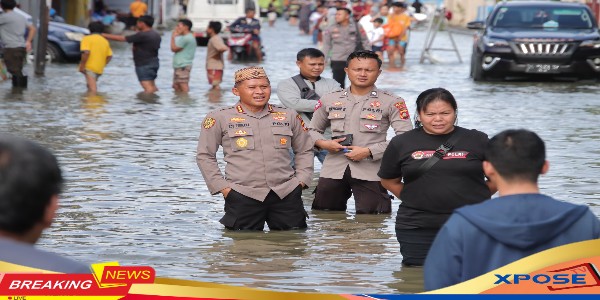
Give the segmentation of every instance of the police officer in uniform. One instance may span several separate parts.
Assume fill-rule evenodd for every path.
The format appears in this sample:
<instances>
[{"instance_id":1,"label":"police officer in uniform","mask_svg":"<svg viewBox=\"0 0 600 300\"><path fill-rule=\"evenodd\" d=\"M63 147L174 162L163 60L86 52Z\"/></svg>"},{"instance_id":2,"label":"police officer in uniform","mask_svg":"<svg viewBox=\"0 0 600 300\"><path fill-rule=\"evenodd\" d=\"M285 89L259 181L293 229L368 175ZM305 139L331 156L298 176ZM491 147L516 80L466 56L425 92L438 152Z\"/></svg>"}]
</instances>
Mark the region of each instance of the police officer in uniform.
<instances>
[{"instance_id":1,"label":"police officer in uniform","mask_svg":"<svg viewBox=\"0 0 600 300\"><path fill-rule=\"evenodd\" d=\"M345 88L345 82L346 74L344 70L346 66L346 60L351 53L355 51L358 45L359 39L363 49L371 49L366 33L360 24L351 19L351 10L344 7L337 9L335 16L336 24L329 27L323 32L323 53L327 56L326 61L330 58L333 77L340 84L342 88Z\"/></svg>"},{"instance_id":2,"label":"police officer in uniform","mask_svg":"<svg viewBox=\"0 0 600 300\"><path fill-rule=\"evenodd\" d=\"M307 186L313 175L313 159L312 144L301 117L294 110L269 104L271 89L269 80L262 67L250 67L239 70L235 73L235 85L232 92L241 99L236 105L210 112L203 121L197 149L197 162L211 195L221 193L225 199L225 215L220 221L227 229L242 230L263 230L265 221L271 230L282 230L306 228L306 214L301 197L301 190ZM216 156L219 145L223 148L225 163L225 177L220 171ZM291 167L290 147L295 155L295 169Z\"/></svg>"},{"instance_id":3,"label":"police officer in uniform","mask_svg":"<svg viewBox=\"0 0 600 300\"><path fill-rule=\"evenodd\" d=\"M375 83L381 71L382 62L375 52L364 50L354 52L348 57L346 70L352 86L344 90L325 95L317 105L309 127L309 132L316 147L329 151L322 168L312 208L318 210L346 211L347 201L354 193L356 213L391 213L391 199L380 183L380 179L377 175L380 165L380 161L388 144L385 136L390 125L397 135L412 129L408 111L403 99L388 92L376 88ZM330 125L333 136L331 140L324 139L323 132Z\"/></svg>"}]
</instances>

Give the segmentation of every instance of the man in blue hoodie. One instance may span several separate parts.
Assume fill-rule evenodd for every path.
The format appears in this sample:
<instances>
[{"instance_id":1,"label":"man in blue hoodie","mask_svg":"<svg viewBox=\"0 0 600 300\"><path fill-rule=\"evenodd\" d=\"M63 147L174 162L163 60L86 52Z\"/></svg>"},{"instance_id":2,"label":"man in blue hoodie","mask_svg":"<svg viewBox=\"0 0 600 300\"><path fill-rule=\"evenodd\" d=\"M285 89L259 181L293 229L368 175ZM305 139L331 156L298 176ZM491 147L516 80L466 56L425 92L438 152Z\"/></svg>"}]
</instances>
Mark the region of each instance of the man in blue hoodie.
<instances>
[{"instance_id":1,"label":"man in blue hoodie","mask_svg":"<svg viewBox=\"0 0 600 300\"><path fill-rule=\"evenodd\" d=\"M541 251L562 245L600 237L600 220L585 206L562 202L541 194L537 183L539 175L547 173L549 165L545 158L545 145L538 135L526 130L506 130L493 137L489 142L485 155L483 166L486 176L497 185L500 197L478 204L466 206L456 210L438 233L425 261L424 272L426 290L433 290L453 285L481 275L517 260Z\"/></svg>"}]
</instances>

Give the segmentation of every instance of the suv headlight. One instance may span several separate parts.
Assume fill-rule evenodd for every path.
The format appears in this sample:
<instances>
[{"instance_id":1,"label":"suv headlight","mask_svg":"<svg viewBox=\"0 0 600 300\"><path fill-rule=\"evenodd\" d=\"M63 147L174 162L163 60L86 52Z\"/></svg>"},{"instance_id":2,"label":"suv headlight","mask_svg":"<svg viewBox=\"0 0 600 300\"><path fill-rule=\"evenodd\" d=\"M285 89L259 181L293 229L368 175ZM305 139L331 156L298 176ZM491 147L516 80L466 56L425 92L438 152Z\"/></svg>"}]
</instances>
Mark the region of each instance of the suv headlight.
<instances>
[{"instance_id":1,"label":"suv headlight","mask_svg":"<svg viewBox=\"0 0 600 300\"><path fill-rule=\"evenodd\" d=\"M509 45L507 41L502 39L491 38L485 37L483 40L484 44L488 47L508 47Z\"/></svg>"},{"instance_id":2,"label":"suv headlight","mask_svg":"<svg viewBox=\"0 0 600 300\"><path fill-rule=\"evenodd\" d=\"M600 40L586 40L588 41L583 41L580 45L580 47L588 47L597 49L600 48Z\"/></svg>"},{"instance_id":3,"label":"suv headlight","mask_svg":"<svg viewBox=\"0 0 600 300\"><path fill-rule=\"evenodd\" d=\"M75 32L65 32L64 35L65 35L67 39L74 41L79 41L79 42L83 39L84 35L83 33Z\"/></svg>"}]
</instances>

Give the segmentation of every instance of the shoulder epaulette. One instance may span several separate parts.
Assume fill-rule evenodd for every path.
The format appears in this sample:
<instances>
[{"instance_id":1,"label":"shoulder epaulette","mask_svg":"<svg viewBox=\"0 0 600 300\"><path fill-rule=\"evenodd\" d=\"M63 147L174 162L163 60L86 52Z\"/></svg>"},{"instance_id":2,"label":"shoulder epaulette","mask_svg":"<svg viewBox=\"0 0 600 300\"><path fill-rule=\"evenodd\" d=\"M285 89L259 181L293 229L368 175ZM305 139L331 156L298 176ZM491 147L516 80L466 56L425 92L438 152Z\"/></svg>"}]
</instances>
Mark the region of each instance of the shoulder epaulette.
<instances>
[{"instance_id":1,"label":"shoulder epaulette","mask_svg":"<svg viewBox=\"0 0 600 300\"><path fill-rule=\"evenodd\" d=\"M377 90L383 94L394 97L398 97L397 96L393 94L393 93L387 90L379 89L381 90Z\"/></svg>"},{"instance_id":2,"label":"shoulder epaulette","mask_svg":"<svg viewBox=\"0 0 600 300\"><path fill-rule=\"evenodd\" d=\"M270 104L270 106L274 109L287 109L287 107L283 106L284 105Z\"/></svg>"}]
</instances>

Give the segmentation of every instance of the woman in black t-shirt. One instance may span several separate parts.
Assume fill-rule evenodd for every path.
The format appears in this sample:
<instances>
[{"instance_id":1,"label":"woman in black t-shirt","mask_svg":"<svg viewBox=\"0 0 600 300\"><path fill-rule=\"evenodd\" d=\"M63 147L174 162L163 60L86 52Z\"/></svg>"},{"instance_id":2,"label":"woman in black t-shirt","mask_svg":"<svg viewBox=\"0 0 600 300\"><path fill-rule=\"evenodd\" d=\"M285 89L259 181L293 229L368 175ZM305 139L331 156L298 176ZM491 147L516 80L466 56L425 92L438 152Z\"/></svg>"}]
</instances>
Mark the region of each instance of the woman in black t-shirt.
<instances>
[{"instance_id":1,"label":"woman in black t-shirt","mask_svg":"<svg viewBox=\"0 0 600 300\"><path fill-rule=\"evenodd\" d=\"M415 129L393 138L384 153L378 175L383 186L401 200L396 219L396 233L399 243L404 265L415 266L423 265L427 253L438 231L456 208L469 204L475 204L490 198L496 189L485 178L482 167L483 156L488 140L486 133L475 130L469 130L455 125L457 118L457 104L452 94L443 88L435 88L424 91L417 98L417 113L415 117ZM453 147L429 169L424 171L419 167L430 158L442 144L446 143L454 135L459 135Z\"/></svg>"}]
</instances>

